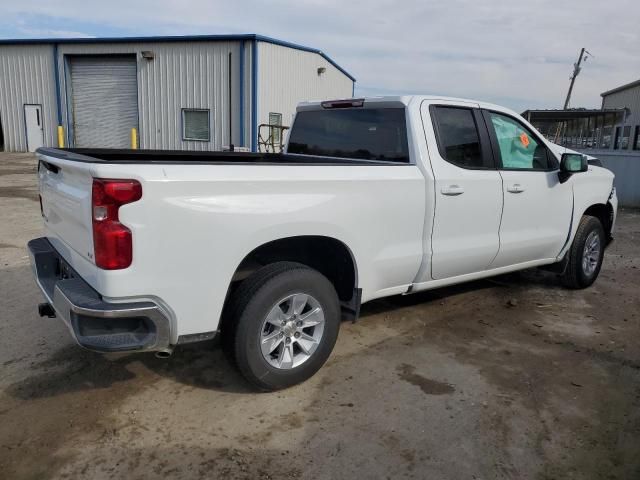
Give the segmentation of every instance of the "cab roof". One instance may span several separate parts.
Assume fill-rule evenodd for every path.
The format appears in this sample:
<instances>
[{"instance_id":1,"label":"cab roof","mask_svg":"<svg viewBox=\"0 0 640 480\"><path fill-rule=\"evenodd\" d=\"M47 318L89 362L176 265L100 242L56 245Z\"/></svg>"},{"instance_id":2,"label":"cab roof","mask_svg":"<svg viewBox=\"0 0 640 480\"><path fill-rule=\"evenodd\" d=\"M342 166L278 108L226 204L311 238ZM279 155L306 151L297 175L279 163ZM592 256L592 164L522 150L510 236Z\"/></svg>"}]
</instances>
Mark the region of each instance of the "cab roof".
<instances>
[{"instance_id":1,"label":"cab roof","mask_svg":"<svg viewBox=\"0 0 640 480\"><path fill-rule=\"evenodd\" d=\"M324 100L325 101L316 100L299 103L297 110L311 110L321 108L326 108L325 104L336 103L358 102L362 105L352 105L355 107L366 106L384 107L401 106L403 105L407 107L413 104L419 104L425 101L432 103L442 102L463 105L471 105L476 107L505 112L520 117L518 113L502 106L486 102L470 99L452 97L437 95L390 95L386 96L371 96L346 99Z\"/></svg>"}]
</instances>

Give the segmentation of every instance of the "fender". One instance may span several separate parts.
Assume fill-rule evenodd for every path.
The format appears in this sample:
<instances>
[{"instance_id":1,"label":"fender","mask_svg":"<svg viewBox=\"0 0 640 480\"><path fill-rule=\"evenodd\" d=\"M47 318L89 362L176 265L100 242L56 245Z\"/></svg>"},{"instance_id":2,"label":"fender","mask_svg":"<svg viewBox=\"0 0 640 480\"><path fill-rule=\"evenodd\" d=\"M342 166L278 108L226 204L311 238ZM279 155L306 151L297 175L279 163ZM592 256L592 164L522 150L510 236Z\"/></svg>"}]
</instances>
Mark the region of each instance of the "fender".
<instances>
[{"instance_id":1,"label":"fender","mask_svg":"<svg viewBox=\"0 0 640 480\"><path fill-rule=\"evenodd\" d=\"M617 201L613 188L614 173L604 168L595 166L590 166L587 172L575 174L567 181L572 183L573 197L573 213L570 225L567 241L557 257L558 262L562 260L569 249L575 237L581 218L589 208L599 205L605 206L610 204L615 216L617 205ZM612 228L615 220L614 216L611 227Z\"/></svg>"}]
</instances>

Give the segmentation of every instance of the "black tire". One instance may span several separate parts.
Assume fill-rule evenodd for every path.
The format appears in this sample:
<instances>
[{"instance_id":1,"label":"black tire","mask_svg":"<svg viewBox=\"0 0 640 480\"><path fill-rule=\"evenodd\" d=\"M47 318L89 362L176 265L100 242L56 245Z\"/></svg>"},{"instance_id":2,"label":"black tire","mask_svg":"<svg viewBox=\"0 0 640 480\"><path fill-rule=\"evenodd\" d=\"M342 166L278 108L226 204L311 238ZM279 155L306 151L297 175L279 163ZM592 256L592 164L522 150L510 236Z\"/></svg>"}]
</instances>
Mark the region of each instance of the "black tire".
<instances>
[{"instance_id":1,"label":"black tire","mask_svg":"<svg viewBox=\"0 0 640 480\"><path fill-rule=\"evenodd\" d=\"M596 217L590 216L583 216L578 227L576 234L570 249L567 254L568 256L566 268L564 272L561 276L561 280L564 286L573 289L580 289L588 287L593 284L599 274L604 256L605 238L605 234L604 229L600 221ZM596 267L592 272L586 272L583 266L583 262L585 250L585 244L592 232L599 237L600 252Z\"/></svg>"},{"instance_id":2,"label":"black tire","mask_svg":"<svg viewBox=\"0 0 640 480\"><path fill-rule=\"evenodd\" d=\"M338 297L334 287L328 279L317 271L302 264L291 262L277 262L262 268L243 281L233 295L228 313L227 332L223 332L226 349L242 374L250 383L262 390L271 391L286 388L302 382L314 375L323 365L329 357L337 339L340 321L340 307ZM286 370L277 368L267 362L262 353L260 346L263 324L267 315L278 301L294 293L304 293L313 297L321 305L324 315L324 331L316 349L301 365Z\"/></svg>"}]
</instances>

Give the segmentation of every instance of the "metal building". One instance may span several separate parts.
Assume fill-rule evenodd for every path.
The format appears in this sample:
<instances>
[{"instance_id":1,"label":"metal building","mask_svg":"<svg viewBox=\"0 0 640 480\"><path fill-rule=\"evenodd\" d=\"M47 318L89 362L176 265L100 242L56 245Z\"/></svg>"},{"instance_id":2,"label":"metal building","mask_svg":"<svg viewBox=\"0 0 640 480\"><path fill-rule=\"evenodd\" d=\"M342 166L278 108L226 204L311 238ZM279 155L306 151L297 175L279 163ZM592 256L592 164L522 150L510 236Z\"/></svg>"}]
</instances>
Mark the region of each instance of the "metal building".
<instances>
[{"instance_id":1,"label":"metal building","mask_svg":"<svg viewBox=\"0 0 640 480\"><path fill-rule=\"evenodd\" d=\"M551 141L583 152L598 158L604 166L613 171L616 176L615 184L621 206L640 207L640 79L633 82L609 90L601 94L602 100L601 109L588 109L580 108L564 110L527 110L521 114Z\"/></svg>"},{"instance_id":2,"label":"metal building","mask_svg":"<svg viewBox=\"0 0 640 480\"><path fill-rule=\"evenodd\" d=\"M622 122L615 127L613 147L616 150L634 150L640 152L640 79L635 81L601 93L602 101L602 109L607 109L618 108L625 109L625 114Z\"/></svg>"},{"instance_id":3,"label":"metal building","mask_svg":"<svg viewBox=\"0 0 640 480\"><path fill-rule=\"evenodd\" d=\"M7 151L33 151L40 146L58 146L59 132L66 147L130 148L133 140L139 149L219 150L231 144L257 151L260 144L280 142L282 129L259 126L264 124L290 126L298 102L311 99L346 98L353 96L355 78L319 50L253 34L240 35L79 39L0 40L0 139Z\"/></svg>"}]
</instances>

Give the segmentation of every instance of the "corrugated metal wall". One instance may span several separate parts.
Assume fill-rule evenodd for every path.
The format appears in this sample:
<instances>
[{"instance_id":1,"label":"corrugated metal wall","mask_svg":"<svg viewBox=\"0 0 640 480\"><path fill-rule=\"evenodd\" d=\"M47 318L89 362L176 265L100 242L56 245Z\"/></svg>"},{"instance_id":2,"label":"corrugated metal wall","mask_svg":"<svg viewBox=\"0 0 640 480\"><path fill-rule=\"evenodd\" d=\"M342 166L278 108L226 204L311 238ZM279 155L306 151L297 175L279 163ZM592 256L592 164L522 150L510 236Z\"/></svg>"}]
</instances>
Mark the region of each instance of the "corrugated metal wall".
<instances>
[{"instance_id":1,"label":"corrugated metal wall","mask_svg":"<svg viewBox=\"0 0 640 480\"><path fill-rule=\"evenodd\" d=\"M606 150L582 149L581 152L599 158L604 167L612 171L615 175L614 185L615 185L620 206L629 207L640 207L640 151Z\"/></svg>"},{"instance_id":2,"label":"corrugated metal wall","mask_svg":"<svg viewBox=\"0 0 640 480\"><path fill-rule=\"evenodd\" d=\"M45 145L54 145L56 132L56 104L54 80L53 45L16 45L14 46L1 46L0 51L0 118L4 134L5 150L10 151L27 151L24 112L24 104L41 104L43 109L43 123Z\"/></svg>"},{"instance_id":3,"label":"corrugated metal wall","mask_svg":"<svg viewBox=\"0 0 640 480\"><path fill-rule=\"evenodd\" d=\"M602 162L604 166L612 171L616 176L614 183L616 187L619 204L625 207L640 207L640 152L615 152L611 151L604 154L597 154L597 156Z\"/></svg>"},{"instance_id":4,"label":"corrugated metal wall","mask_svg":"<svg viewBox=\"0 0 640 480\"><path fill-rule=\"evenodd\" d=\"M625 90L613 93L603 97L603 108L628 108L629 112L627 116L625 124L628 125L640 125L640 85Z\"/></svg>"},{"instance_id":5,"label":"corrugated metal wall","mask_svg":"<svg viewBox=\"0 0 640 480\"><path fill-rule=\"evenodd\" d=\"M72 84L70 62L79 56L134 54L136 58L138 87L137 95L139 118L139 147L150 149L218 150L231 141L237 146L250 147L257 135L252 117L253 77L252 73L254 46L258 47L257 64L258 69L256 123L268 123L269 112L281 113L284 125L290 125L298 102L312 99L343 98L352 96L353 81L319 54L259 41L247 40L181 42L159 41L120 43L61 43L57 45L58 80L60 88L61 123L65 126L66 144L73 147ZM42 104L44 113L45 146L57 146L57 115L53 44L37 45L0 45L0 109L7 150L26 151L23 104L28 103ZM211 113L211 139L207 142L182 140L182 108L208 109ZM153 59L142 58L141 51L152 51ZM325 74L318 75L318 67L326 68ZM229 68L229 52L233 61Z\"/></svg>"},{"instance_id":6,"label":"corrugated metal wall","mask_svg":"<svg viewBox=\"0 0 640 480\"><path fill-rule=\"evenodd\" d=\"M138 72L139 134L140 148L154 149L199 150L218 150L229 143L229 53L232 53L231 77L233 142L240 145L240 117L239 113L240 97L240 42L149 42L133 43L65 44L59 46L60 75L68 79L68 66L62 56L136 53L137 57ZM182 108L210 109L211 115L211 140L207 142L182 140ZM63 117L67 118L68 97L70 97L69 82L65 80L63 84ZM140 51L153 51L154 58L150 61L141 57ZM249 75L245 64L245 78Z\"/></svg>"},{"instance_id":7,"label":"corrugated metal wall","mask_svg":"<svg viewBox=\"0 0 640 480\"><path fill-rule=\"evenodd\" d=\"M353 89L353 81L324 58L316 53L304 51L259 41L258 56L258 124L268 122L270 112L281 113L283 124L290 127L296 106L300 101L333 99L340 98L351 98ZM318 67L326 68L325 74L318 75Z\"/></svg>"}]
</instances>

